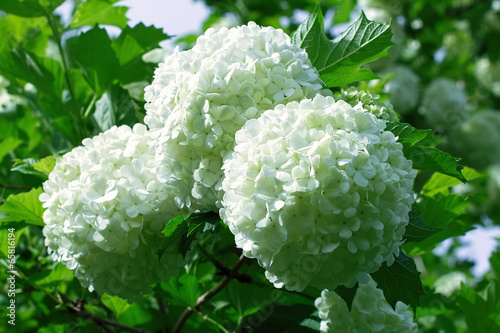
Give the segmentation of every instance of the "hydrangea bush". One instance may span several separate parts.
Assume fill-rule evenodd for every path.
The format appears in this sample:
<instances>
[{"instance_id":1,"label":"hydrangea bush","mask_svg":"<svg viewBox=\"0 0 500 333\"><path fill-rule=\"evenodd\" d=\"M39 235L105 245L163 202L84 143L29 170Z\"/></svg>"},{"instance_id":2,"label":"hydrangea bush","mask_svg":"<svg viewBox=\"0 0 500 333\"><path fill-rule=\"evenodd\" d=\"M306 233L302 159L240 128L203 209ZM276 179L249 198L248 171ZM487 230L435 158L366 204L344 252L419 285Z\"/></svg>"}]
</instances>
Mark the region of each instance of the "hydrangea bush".
<instances>
[{"instance_id":1,"label":"hydrangea bush","mask_svg":"<svg viewBox=\"0 0 500 333\"><path fill-rule=\"evenodd\" d=\"M260 265L266 269L266 276L275 286L300 291L307 286L333 289L339 285L353 286L357 282L367 282L367 273L376 271L383 262L392 263L400 245L413 201L412 181L415 176L411 162L404 157L401 145L392 133L384 130L386 123L362 108L362 104L353 107L347 103L319 95L314 98L279 106L262 114L259 118L248 121L236 135L236 144L231 158L227 158L223 167L225 174L223 183L224 195L221 216L234 235L236 243L246 256L257 259Z\"/></svg>"},{"instance_id":2,"label":"hydrangea bush","mask_svg":"<svg viewBox=\"0 0 500 333\"><path fill-rule=\"evenodd\" d=\"M316 299L315 303L321 321L320 332L336 333L337 332L348 333L381 332L406 333L417 333L418 328L412 319L413 314L403 302L397 302L394 309L389 305L382 290L378 288L376 283L370 278L367 283L360 284L353 299L350 311L345 301L336 293L327 289L323 290L320 297Z\"/></svg>"},{"instance_id":3,"label":"hydrangea bush","mask_svg":"<svg viewBox=\"0 0 500 333\"><path fill-rule=\"evenodd\" d=\"M127 126L115 127L92 138L85 139L82 146L75 148L61 157L42 188L46 191L39 196L46 210L43 215L45 243L53 259L61 262L74 271L82 285L101 294L117 295L130 301L138 300L151 289L150 285L155 282L169 279L183 264L182 258L173 244L159 261L156 254L163 238L161 233L169 219L186 212L176 206L172 189L156 180L154 155L150 151L150 137L145 125L137 124L132 128Z\"/></svg>"},{"instance_id":4,"label":"hydrangea bush","mask_svg":"<svg viewBox=\"0 0 500 333\"><path fill-rule=\"evenodd\" d=\"M247 120L258 117L263 111L281 104L313 96L323 88L318 72L312 65L305 51L291 44L290 37L281 30L270 27L262 27L252 23L234 28L208 29L197 41L194 47L187 51L176 51L162 62L156 71L153 83L145 89L146 109L147 113L145 121L151 130L157 159L160 163L159 178L163 183L182 189L183 194L177 198L184 207L216 210L216 203L221 199L222 163L223 157L232 150L235 132L243 126Z\"/></svg>"},{"instance_id":5,"label":"hydrangea bush","mask_svg":"<svg viewBox=\"0 0 500 333\"><path fill-rule=\"evenodd\" d=\"M335 100L342 100L348 103L352 106L356 106L360 104L362 108L369 112L373 114L378 118L388 121L398 121L397 117L392 104L387 102L380 101L380 96L373 92L367 91L359 90L353 87L345 89L341 89L340 94L335 96Z\"/></svg>"}]
</instances>

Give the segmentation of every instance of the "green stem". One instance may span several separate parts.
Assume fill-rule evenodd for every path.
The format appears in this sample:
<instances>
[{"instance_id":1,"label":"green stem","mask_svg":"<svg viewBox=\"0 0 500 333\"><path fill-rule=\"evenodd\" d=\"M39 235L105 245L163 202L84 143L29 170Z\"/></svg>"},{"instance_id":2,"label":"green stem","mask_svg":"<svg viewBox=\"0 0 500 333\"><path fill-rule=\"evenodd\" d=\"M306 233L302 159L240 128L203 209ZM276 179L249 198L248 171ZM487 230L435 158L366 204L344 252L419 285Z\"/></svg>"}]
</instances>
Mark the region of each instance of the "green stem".
<instances>
[{"instance_id":1,"label":"green stem","mask_svg":"<svg viewBox=\"0 0 500 333\"><path fill-rule=\"evenodd\" d=\"M73 111L71 114L76 122L75 130L78 131L79 136L81 139L82 135L81 130L79 124L85 124L85 121L81 114L77 103L76 96L70 75L69 74L69 68L66 60L66 56L61 42L62 38L61 34L60 34L53 17L52 13L47 13L46 17L49 23L49 25L53 33L61 58L64 74L65 79L71 98L73 106Z\"/></svg>"},{"instance_id":2,"label":"green stem","mask_svg":"<svg viewBox=\"0 0 500 333\"><path fill-rule=\"evenodd\" d=\"M213 324L222 332L225 333L231 333L228 330L219 323L205 314L204 316L203 314L203 319L204 319Z\"/></svg>"}]
</instances>

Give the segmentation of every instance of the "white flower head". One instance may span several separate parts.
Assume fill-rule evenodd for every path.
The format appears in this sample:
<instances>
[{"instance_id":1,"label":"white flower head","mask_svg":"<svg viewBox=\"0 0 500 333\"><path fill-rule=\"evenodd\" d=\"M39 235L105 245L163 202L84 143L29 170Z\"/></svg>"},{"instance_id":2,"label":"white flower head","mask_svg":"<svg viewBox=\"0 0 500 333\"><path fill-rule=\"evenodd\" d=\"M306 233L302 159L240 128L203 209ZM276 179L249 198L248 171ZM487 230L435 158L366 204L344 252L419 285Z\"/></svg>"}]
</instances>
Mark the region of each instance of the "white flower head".
<instances>
[{"instance_id":1,"label":"white flower head","mask_svg":"<svg viewBox=\"0 0 500 333\"><path fill-rule=\"evenodd\" d=\"M415 333L419 330L417 324L412 321L412 314L407 305L399 301L395 304L395 309L390 306L385 298L382 290L377 288L376 282L370 277L368 282L359 285L353 300L352 306L350 311L345 301L336 292L324 289L320 297L316 299L315 305L319 312L318 314L321 320L320 329L321 332L334 333L340 332L344 333L387 332Z\"/></svg>"},{"instance_id":2,"label":"white flower head","mask_svg":"<svg viewBox=\"0 0 500 333\"><path fill-rule=\"evenodd\" d=\"M469 109L465 93L454 81L446 78L436 78L426 88L423 95L422 105L420 111L424 116L428 123L434 128L439 128L447 130L455 128L468 118L469 114Z\"/></svg>"},{"instance_id":3,"label":"white flower head","mask_svg":"<svg viewBox=\"0 0 500 333\"><path fill-rule=\"evenodd\" d=\"M247 257L256 258L261 266L266 269L266 277L277 287L285 286L288 290L303 290L307 285L333 289L339 285L351 286L358 282L366 282L367 274L377 270L384 261L392 263L403 235L413 201L412 182L416 174L402 152L402 146L391 132L384 131L385 122L359 107L354 108L342 100L335 102L334 98L318 95L314 98L279 106L262 114L259 118L248 121L236 135L235 152L224 161L225 176L222 186L225 193L222 202L221 216L235 236L236 243Z\"/></svg>"},{"instance_id":4,"label":"white flower head","mask_svg":"<svg viewBox=\"0 0 500 333\"><path fill-rule=\"evenodd\" d=\"M156 71L153 83L145 89L147 115L145 121L157 143L154 148L162 168L159 172L160 178L164 183L183 188L186 195L177 199L185 206L216 210L216 202L221 199L222 160L225 154L233 148L235 132L240 129L247 120L258 117L263 111L288 102L312 97L323 88L317 71L312 65L305 51L292 44L289 37L282 30L269 27L261 27L251 22L247 25L232 28L208 29L204 35L200 36L191 50L174 53L166 58Z\"/></svg>"},{"instance_id":5,"label":"white flower head","mask_svg":"<svg viewBox=\"0 0 500 333\"><path fill-rule=\"evenodd\" d=\"M464 122L457 128L450 132L448 136L448 142L452 153L463 159L464 164L482 170L487 168L492 165L500 163L500 146L498 143L500 139L500 135L499 131L500 125L500 111L496 110L482 110L474 113Z\"/></svg>"},{"instance_id":6,"label":"white flower head","mask_svg":"<svg viewBox=\"0 0 500 333\"><path fill-rule=\"evenodd\" d=\"M39 196L45 208L43 233L48 250L54 260L62 262L69 268L75 271L76 276L84 286L101 294L106 293L134 301L151 290L150 284L166 279L175 274L182 263L182 256L172 246L159 261L157 254L162 240L161 231L170 219L185 212L174 204L174 190L159 182L155 175L156 162L150 150L150 140L149 133L144 125L136 124L133 129L127 126L115 127L90 139L85 139L82 146L75 148L59 159L43 186L45 192Z\"/></svg>"},{"instance_id":7,"label":"white flower head","mask_svg":"<svg viewBox=\"0 0 500 333\"><path fill-rule=\"evenodd\" d=\"M417 107L419 99L419 85L420 79L408 66L399 65L389 68L388 72L396 75L388 81L384 88L385 92L389 93L390 97L390 101L396 111L400 114L406 114L413 110Z\"/></svg>"}]
</instances>

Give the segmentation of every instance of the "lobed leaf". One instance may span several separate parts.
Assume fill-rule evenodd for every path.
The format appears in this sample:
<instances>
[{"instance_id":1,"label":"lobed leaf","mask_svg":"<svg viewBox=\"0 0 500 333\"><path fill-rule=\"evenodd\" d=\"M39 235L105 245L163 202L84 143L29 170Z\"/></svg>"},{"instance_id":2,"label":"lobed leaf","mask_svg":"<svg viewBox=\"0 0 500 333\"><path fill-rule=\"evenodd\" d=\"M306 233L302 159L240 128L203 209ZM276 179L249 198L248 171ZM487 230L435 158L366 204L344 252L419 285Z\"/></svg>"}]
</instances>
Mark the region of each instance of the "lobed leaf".
<instances>
[{"instance_id":1,"label":"lobed leaf","mask_svg":"<svg viewBox=\"0 0 500 333\"><path fill-rule=\"evenodd\" d=\"M60 5L65 1L63 0L0 0L0 10L4 11L4 12L24 17L35 17L46 16L51 13Z\"/></svg>"},{"instance_id":2,"label":"lobed leaf","mask_svg":"<svg viewBox=\"0 0 500 333\"><path fill-rule=\"evenodd\" d=\"M420 272L417 271L416 266L413 260L400 251L399 255L391 266L387 266L385 262L377 272L370 274L377 283L378 287L383 290L386 299L390 305L394 307L397 301L402 301L403 303L411 305L415 309L420 303L420 296L425 295L422 283L420 279Z\"/></svg>"},{"instance_id":3,"label":"lobed leaf","mask_svg":"<svg viewBox=\"0 0 500 333\"><path fill-rule=\"evenodd\" d=\"M76 28L84 26L93 26L97 24L118 26L116 27L122 28L126 27L128 21L126 14L129 8L122 6L112 6L117 0L88 0L83 2L75 9L71 23L69 24L69 28Z\"/></svg>"},{"instance_id":4,"label":"lobed leaf","mask_svg":"<svg viewBox=\"0 0 500 333\"><path fill-rule=\"evenodd\" d=\"M403 239L406 239L407 242L420 242L426 238L440 231L440 230L427 225L425 221L421 216L419 211L413 206L409 214L409 223L406 227L405 234L403 235Z\"/></svg>"},{"instance_id":5,"label":"lobed leaf","mask_svg":"<svg viewBox=\"0 0 500 333\"><path fill-rule=\"evenodd\" d=\"M292 37L292 42L307 51L310 60L319 73L321 78L328 87L335 87L358 81L379 78L369 69L359 67L364 64L389 55L386 50L393 45L391 41L392 34L390 25L369 21L363 13L356 22L351 25L342 33L332 40L328 40L324 32L323 16L319 4L315 9L299 27Z\"/></svg>"},{"instance_id":6,"label":"lobed leaf","mask_svg":"<svg viewBox=\"0 0 500 333\"><path fill-rule=\"evenodd\" d=\"M388 122L386 130L390 131L397 137L399 142L403 145L403 151L406 158L412 160L414 169L434 171L456 178L462 182L467 182L461 171L463 167L458 163L460 159L454 157L432 146L429 146L429 143L434 141L431 130L419 130L408 124L404 123L398 123Z\"/></svg>"},{"instance_id":7,"label":"lobed leaf","mask_svg":"<svg viewBox=\"0 0 500 333\"><path fill-rule=\"evenodd\" d=\"M0 211L9 215L1 219L0 222L17 222L24 221L29 224L40 226L44 226L43 217L44 208L39 200L39 196L43 191L41 187L25 192L9 196L2 206L0 206Z\"/></svg>"}]
</instances>

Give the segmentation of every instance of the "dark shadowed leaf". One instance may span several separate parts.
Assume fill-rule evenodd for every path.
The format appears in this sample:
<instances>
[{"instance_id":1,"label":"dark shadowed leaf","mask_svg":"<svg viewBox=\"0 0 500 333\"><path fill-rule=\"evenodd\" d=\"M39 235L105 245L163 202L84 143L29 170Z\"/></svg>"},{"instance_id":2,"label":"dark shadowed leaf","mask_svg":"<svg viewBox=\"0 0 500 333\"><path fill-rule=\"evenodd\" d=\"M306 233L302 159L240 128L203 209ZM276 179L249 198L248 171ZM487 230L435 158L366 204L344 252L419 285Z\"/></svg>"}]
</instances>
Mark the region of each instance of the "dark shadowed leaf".
<instances>
[{"instance_id":1,"label":"dark shadowed leaf","mask_svg":"<svg viewBox=\"0 0 500 333\"><path fill-rule=\"evenodd\" d=\"M414 261L403 253L401 250L399 256L395 258L394 263L389 267L384 263L380 269L377 272L370 274L377 283L378 288L382 289L389 304L394 307L397 301L401 301L406 304L408 304L415 308L420 304L420 296L425 295L425 294L420 277L420 272L417 271Z\"/></svg>"},{"instance_id":2,"label":"dark shadowed leaf","mask_svg":"<svg viewBox=\"0 0 500 333\"><path fill-rule=\"evenodd\" d=\"M419 242L432 235L440 231L440 230L427 225L425 221L421 216L418 210L414 206L409 214L409 223L406 227L405 233L402 238L409 242Z\"/></svg>"}]
</instances>

